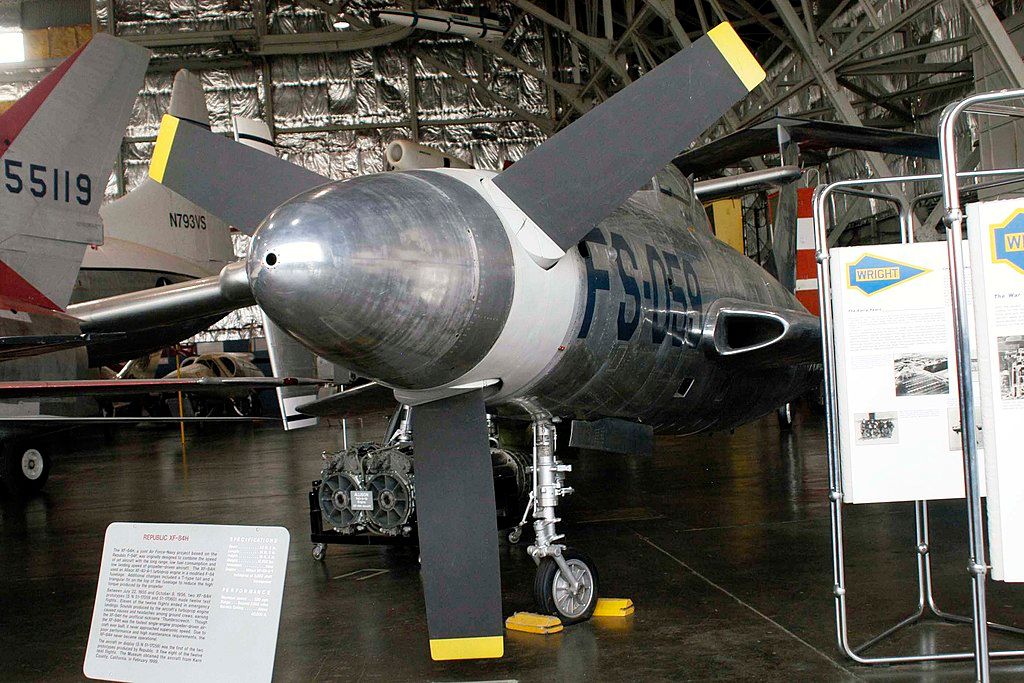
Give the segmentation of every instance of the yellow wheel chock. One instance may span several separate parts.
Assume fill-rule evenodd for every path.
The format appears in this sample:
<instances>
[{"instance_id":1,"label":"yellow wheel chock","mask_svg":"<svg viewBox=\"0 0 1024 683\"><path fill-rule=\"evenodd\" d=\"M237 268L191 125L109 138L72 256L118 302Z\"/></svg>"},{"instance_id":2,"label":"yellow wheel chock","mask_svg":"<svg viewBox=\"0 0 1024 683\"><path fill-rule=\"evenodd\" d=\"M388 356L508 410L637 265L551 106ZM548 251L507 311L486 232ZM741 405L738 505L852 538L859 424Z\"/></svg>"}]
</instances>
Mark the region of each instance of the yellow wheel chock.
<instances>
[{"instance_id":1,"label":"yellow wheel chock","mask_svg":"<svg viewBox=\"0 0 1024 683\"><path fill-rule=\"evenodd\" d=\"M544 615L527 612L518 612L507 618L505 624L506 628L510 630L539 634L552 634L562 631L564 627L561 622L557 617L549 615Z\"/></svg>"},{"instance_id":2,"label":"yellow wheel chock","mask_svg":"<svg viewBox=\"0 0 1024 683\"><path fill-rule=\"evenodd\" d=\"M627 598L599 598L593 614L594 617L624 617L634 613L635 608L632 600Z\"/></svg>"}]
</instances>

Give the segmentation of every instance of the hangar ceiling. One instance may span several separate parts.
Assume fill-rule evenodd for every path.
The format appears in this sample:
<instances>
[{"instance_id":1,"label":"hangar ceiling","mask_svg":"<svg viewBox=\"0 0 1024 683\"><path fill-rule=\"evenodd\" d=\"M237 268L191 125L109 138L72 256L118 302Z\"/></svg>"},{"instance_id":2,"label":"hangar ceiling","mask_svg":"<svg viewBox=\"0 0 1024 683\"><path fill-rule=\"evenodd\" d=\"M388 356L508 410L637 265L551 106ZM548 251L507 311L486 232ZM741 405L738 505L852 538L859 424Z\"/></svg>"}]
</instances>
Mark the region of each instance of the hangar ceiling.
<instances>
[{"instance_id":1,"label":"hangar ceiling","mask_svg":"<svg viewBox=\"0 0 1024 683\"><path fill-rule=\"evenodd\" d=\"M769 81L707 133L709 139L777 114L929 132L942 105L973 87L971 43L985 39L1008 82L1024 86L1024 67L999 20L1017 12L1019 1L990 3L979 0L625 0L505 0L416 2L416 7L493 14L509 29L502 40L468 39L380 23L373 12L410 4L377 0L96 0L6 1L3 22L62 25L71 17L89 16L94 29L106 30L152 48L157 53L126 144L124 186L131 187L142 174L173 71L183 66L204 72L215 128L227 129L231 114L265 117L271 122L280 144L296 161L337 178L379 168L382 143L399 136L444 145L479 164L492 167L519 157L531 146L661 62L723 19L732 21L769 72ZM7 99L28 87L41 72L26 65L2 70ZM870 152L857 163L878 174L893 170L891 161Z\"/></svg>"},{"instance_id":2,"label":"hangar ceiling","mask_svg":"<svg viewBox=\"0 0 1024 683\"><path fill-rule=\"evenodd\" d=\"M974 89L979 58L991 66L985 86L1024 85L1024 65L1004 26L1016 26L1021 1L945 0L436 0L432 3L371 0L0 0L0 29L44 30L88 21L87 29L107 31L152 49L155 55L108 189L110 197L132 188L145 176L159 121L167 105L174 71L185 66L202 74L214 129L228 132L233 115L267 119L284 156L334 179L382 170L385 144L394 138L409 138L441 147L481 167L498 169L696 39L721 20L730 20L766 68L768 80L704 135L707 141L780 114L933 134L942 106ZM394 8L437 9L495 16L507 29L500 39L473 39L382 23L375 12ZM868 152L837 152L804 163L819 163L816 180L934 170L932 161ZM58 55L0 67L0 100L15 100L60 59ZM844 213L845 220L869 214L874 208L863 204ZM776 162L771 157L742 163L757 168ZM980 155L967 148L961 156L976 165Z\"/></svg>"}]
</instances>

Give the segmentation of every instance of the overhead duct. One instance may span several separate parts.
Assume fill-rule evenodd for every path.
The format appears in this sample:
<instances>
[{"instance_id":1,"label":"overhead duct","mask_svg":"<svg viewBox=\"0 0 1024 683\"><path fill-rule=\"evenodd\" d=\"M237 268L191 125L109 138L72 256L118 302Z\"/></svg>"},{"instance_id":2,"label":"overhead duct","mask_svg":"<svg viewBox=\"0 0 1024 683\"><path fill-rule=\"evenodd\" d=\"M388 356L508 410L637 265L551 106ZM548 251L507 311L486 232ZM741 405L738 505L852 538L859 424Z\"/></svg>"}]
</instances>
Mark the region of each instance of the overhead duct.
<instances>
[{"instance_id":1,"label":"overhead duct","mask_svg":"<svg viewBox=\"0 0 1024 683\"><path fill-rule=\"evenodd\" d=\"M394 140L386 147L386 157L388 165L396 171L436 168L472 168L469 164L458 158L431 147L406 140Z\"/></svg>"},{"instance_id":2,"label":"overhead duct","mask_svg":"<svg viewBox=\"0 0 1024 683\"><path fill-rule=\"evenodd\" d=\"M782 166L774 168L759 170L746 173L719 177L694 183L694 192L698 200L705 202L725 198L738 197L743 195L775 188L798 180L802 174L798 166Z\"/></svg>"},{"instance_id":3,"label":"overhead duct","mask_svg":"<svg viewBox=\"0 0 1024 683\"><path fill-rule=\"evenodd\" d=\"M386 10L375 13L377 17L384 22L402 26L481 39L498 40L504 37L506 29L499 21L484 17L434 10L407 11L403 10Z\"/></svg>"}]
</instances>

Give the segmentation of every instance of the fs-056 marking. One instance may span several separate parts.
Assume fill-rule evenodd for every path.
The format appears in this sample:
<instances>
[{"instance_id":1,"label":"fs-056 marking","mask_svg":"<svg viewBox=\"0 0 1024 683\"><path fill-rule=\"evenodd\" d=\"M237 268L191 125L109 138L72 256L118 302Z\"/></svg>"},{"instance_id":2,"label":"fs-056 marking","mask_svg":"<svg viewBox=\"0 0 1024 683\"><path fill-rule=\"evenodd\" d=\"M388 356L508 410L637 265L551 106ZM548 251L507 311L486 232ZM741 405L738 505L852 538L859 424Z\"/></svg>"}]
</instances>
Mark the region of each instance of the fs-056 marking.
<instances>
[{"instance_id":1,"label":"fs-056 marking","mask_svg":"<svg viewBox=\"0 0 1024 683\"><path fill-rule=\"evenodd\" d=\"M85 173L74 173L68 170L48 167L44 164L28 163L13 159L4 159L3 165L4 177L4 187L10 194L19 194L26 190L38 198L48 197L54 201L69 204L73 201L82 206L89 206L93 198L91 177Z\"/></svg>"},{"instance_id":2,"label":"fs-056 marking","mask_svg":"<svg viewBox=\"0 0 1024 683\"><path fill-rule=\"evenodd\" d=\"M607 240L601 228L594 228L582 242L611 248L608 253L617 264L617 272L625 298L620 302L617 319L617 340L630 341L640 326L643 307L641 299L641 283L643 300L649 302L651 315L651 343L658 345L669 335L673 346L681 346L690 340L690 321L694 314L699 321L701 316L702 302L700 283L693 266L672 252L647 244L643 245L642 259L638 261L637 252L622 235L609 230ZM596 267L590 250L584 248L583 252L587 275L588 288L584 316L577 338L586 338L589 334L595 311L598 290L610 291L610 276L608 271ZM644 278L640 284L630 270Z\"/></svg>"}]
</instances>

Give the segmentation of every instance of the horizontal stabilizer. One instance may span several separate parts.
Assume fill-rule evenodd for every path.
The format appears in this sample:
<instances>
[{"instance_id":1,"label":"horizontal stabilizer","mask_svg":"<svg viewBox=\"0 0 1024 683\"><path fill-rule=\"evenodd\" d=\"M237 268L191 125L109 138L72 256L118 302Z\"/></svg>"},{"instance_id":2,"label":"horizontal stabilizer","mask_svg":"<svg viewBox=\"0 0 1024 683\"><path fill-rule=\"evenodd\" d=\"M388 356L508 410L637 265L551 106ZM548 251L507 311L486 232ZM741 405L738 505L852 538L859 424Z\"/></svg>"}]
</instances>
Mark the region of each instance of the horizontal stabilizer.
<instances>
[{"instance_id":1,"label":"horizontal stabilizer","mask_svg":"<svg viewBox=\"0 0 1024 683\"><path fill-rule=\"evenodd\" d=\"M722 24L559 132L494 178L494 184L564 252L576 244L595 226L603 220L765 78L764 72L729 23Z\"/></svg>"},{"instance_id":2,"label":"horizontal stabilizer","mask_svg":"<svg viewBox=\"0 0 1024 683\"><path fill-rule=\"evenodd\" d=\"M29 397L61 397L70 396L155 394L181 391L189 393L221 393L274 388L286 386L320 385L328 382L310 378L288 378L260 377L230 378L202 377L200 378L97 380L17 381L0 382L0 400L5 399Z\"/></svg>"},{"instance_id":3,"label":"horizontal stabilizer","mask_svg":"<svg viewBox=\"0 0 1024 683\"><path fill-rule=\"evenodd\" d=\"M235 141L268 154L276 155L276 150L269 127L264 121L237 116L233 118L233 129Z\"/></svg>"},{"instance_id":4,"label":"horizontal stabilizer","mask_svg":"<svg viewBox=\"0 0 1024 683\"><path fill-rule=\"evenodd\" d=\"M780 367L803 363L821 363L820 319L805 310L786 309L731 299L719 299L712 306L707 315L703 333L702 345L707 355L714 358L734 359L751 367Z\"/></svg>"},{"instance_id":5,"label":"horizontal stabilizer","mask_svg":"<svg viewBox=\"0 0 1024 683\"><path fill-rule=\"evenodd\" d=\"M85 346L95 343L116 341L125 337L124 333L94 333L59 335L42 335L10 336L0 337L0 361L43 354Z\"/></svg>"},{"instance_id":6,"label":"horizontal stabilizer","mask_svg":"<svg viewBox=\"0 0 1024 683\"><path fill-rule=\"evenodd\" d=\"M246 233L251 233L273 209L297 194L327 183L329 179L291 163L169 115L164 115L150 167L150 177L192 202Z\"/></svg>"}]
</instances>

